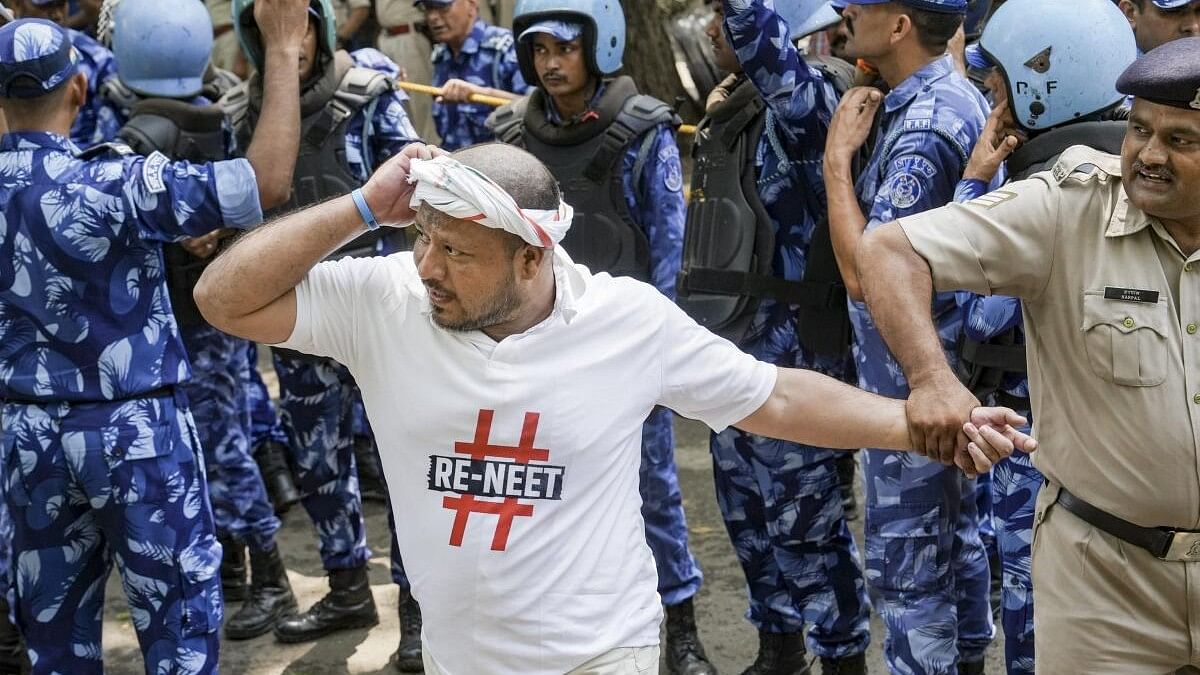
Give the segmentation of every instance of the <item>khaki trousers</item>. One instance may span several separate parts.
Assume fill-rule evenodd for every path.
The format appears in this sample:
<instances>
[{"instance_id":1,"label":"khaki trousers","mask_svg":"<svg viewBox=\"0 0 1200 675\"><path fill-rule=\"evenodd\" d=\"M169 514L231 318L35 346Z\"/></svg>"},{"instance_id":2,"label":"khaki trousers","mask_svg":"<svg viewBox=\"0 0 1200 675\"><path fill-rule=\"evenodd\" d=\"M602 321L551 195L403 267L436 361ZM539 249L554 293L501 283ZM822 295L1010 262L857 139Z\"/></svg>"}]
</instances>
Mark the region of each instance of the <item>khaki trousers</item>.
<instances>
[{"instance_id":1,"label":"khaki trousers","mask_svg":"<svg viewBox=\"0 0 1200 675\"><path fill-rule=\"evenodd\" d=\"M214 66L226 70L234 71L234 65L238 54L241 48L237 40L235 31L230 30L215 38L211 54L211 59Z\"/></svg>"},{"instance_id":2,"label":"khaki trousers","mask_svg":"<svg viewBox=\"0 0 1200 675\"><path fill-rule=\"evenodd\" d=\"M406 34L393 36L387 35L386 30L381 32L378 41L378 49L399 65L410 82L428 85L432 83L433 71L431 60L432 46L424 36L411 32ZM429 144L441 143L436 131L432 116L433 97L418 93L410 93L409 110L411 120L422 140Z\"/></svg>"},{"instance_id":3,"label":"khaki trousers","mask_svg":"<svg viewBox=\"0 0 1200 675\"><path fill-rule=\"evenodd\" d=\"M1035 532L1032 550L1036 668L1038 675L1168 675L1188 666L1200 667L1200 563L1167 562L1157 559L1147 551L1094 528L1054 502L1060 487L1049 483L1039 493L1035 518Z\"/></svg>"},{"instance_id":4,"label":"khaki trousers","mask_svg":"<svg viewBox=\"0 0 1200 675\"><path fill-rule=\"evenodd\" d=\"M660 648L656 645L644 647L615 649L599 656L570 671L566 675L658 675L659 671ZM431 658L428 648L423 644L423 662L425 675L448 675Z\"/></svg>"}]
</instances>

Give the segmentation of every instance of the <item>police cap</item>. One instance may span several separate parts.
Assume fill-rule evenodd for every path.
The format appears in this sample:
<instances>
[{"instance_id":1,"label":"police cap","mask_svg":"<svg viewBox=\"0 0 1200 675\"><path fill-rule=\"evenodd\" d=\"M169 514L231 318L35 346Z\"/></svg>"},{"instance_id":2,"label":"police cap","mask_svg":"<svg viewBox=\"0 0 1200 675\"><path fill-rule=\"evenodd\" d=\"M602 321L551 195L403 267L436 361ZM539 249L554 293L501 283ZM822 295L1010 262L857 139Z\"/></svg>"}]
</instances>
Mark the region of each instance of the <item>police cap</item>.
<instances>
[{"instance_id":1,"label":"police cap","mask_svg":"<svg viewBox=\"0 0 1200 675\"><path fill-rule=\"evenodd\" d=\"M0 98L34 98L42 96L58 88L77 72L79 57L65 31L54 22L41 19L21 19L0 27Z\"/></svg>"},{"instance_id":2,"label":"police cap","mask_svg":"<svg viewBox=\"0 0 1200 675\"><path fill-rule=\"evenodd\" d=\"M935 12L965 14L967 9L967 0L897 0L902 4L918 9ZM893 0L845 0L834 5L860 5L885 4Z\"/></svg>"},{"instance_id":3,"label":"police cap","mask_svg":"<svg viewBox=\"0 0 1200 675\"><path fill-rule=\"evenodd\" d=\"M1192 3L1200 1L1200 0L1152 0L1152 4L1159 9L1168 10L1182 9Z\"/></svg>"},{"instance_id":4,"label":"police cap","mask_svg":"<svg viewBox=\"0 0 1200 675\"><path fill-rule=\"evenodd\" d=\"M1122 73L1117 82L1117 90L1121 93L1161 104L1200 111L1200 37L1188 37L1167 42L1140 57Z\"/></svg>"},{"instance_id":5,"label":"police cap","mask_svg":"<svg viewBox=\"0 0 1200 675\"><path fill-rule=\"evenodd\" d=\"M443 8L453 4L456 0L413 0L413 6L423 9L428 8Z\"/></svg>"}]
</instances>

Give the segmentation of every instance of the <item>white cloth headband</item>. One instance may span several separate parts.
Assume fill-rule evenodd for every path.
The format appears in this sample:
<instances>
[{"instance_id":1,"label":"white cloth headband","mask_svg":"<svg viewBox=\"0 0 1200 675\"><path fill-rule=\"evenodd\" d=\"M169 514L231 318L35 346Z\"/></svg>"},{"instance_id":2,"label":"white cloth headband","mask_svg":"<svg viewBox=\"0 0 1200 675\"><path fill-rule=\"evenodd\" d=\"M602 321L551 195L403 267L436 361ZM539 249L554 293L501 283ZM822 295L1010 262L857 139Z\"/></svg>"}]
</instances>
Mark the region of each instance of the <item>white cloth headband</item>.
<instances>
[{"instance_id":1,"label":"white cloth headband","mask_svg":"<svg viewBox=\"0 0 1200 675\"><path fill-rule=\"evenodd\" d=\"M520 208L506 191L482 173L448 156L440 156L431 160L413 159L410 166L408 181L416 185L410 204L415 211L423 201L435 209L453 217L474 221L491 228L502 229L518 236L528 244L543 248L552 248L562 240L570 226L573 216L573 207L560 200L558 210L548 211Z\"/></svg>"}]
</instances>

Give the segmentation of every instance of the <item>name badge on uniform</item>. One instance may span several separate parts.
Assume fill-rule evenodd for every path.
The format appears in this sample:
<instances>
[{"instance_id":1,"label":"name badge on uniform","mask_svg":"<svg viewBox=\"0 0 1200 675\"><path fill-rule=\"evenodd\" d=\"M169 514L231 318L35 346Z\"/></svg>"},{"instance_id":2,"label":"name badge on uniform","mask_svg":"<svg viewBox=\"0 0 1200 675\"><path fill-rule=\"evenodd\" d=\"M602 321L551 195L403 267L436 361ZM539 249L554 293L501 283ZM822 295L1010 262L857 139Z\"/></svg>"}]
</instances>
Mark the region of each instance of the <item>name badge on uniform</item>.
<instances>
[{"instance_id":1,"label":"name badge on uniform","mask_svg":"<svg viewBox=\"0 0 1200 675\"><path fill-rule=\"evenodd\" d=\"M149 191L153 194L161 193L167 191L163 177L163 171L169 162L168 158L158 151L154 151L145 160L143 166L143 179Z\"/></svg>"},{"instance_id":2,"label":"name badge on uniform","mask_svg":"<svg viewBox=\"0 0 1200 675\"><path fill-rule=\"evenodd\" d=\"M1106 286L1104 290L1104 296L1106 299L1151 304L1157 304L1160 293L1156 290L1147 290Z\"/></svg>"}]
</instances>

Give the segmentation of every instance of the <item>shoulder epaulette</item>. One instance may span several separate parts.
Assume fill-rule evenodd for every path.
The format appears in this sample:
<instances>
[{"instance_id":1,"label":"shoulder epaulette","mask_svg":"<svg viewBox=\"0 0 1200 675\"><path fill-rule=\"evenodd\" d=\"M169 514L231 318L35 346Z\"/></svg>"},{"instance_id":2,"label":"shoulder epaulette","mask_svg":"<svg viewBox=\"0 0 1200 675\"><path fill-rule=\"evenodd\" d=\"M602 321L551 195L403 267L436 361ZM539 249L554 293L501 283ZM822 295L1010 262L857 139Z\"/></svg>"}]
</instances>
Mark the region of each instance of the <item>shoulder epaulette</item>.
<instances>
[{"instance_id":1,"label":"shoulder epaulette","mask_svg":"<svg viewBox=\"0 0 1200 675\"><path fill-rule=\"evenodd\" d=\"M118 157L133 156L135 153L130 146L124 143L114 141L99 144L80 151L76 155L77 159L86 160L97 159L109 155Z\"/></svg>"},{"instance_id":2,"label":"shoulder epaulette","mask_svg":"<svg viewBox=\"0 0 1200 675\"><path fill-rule=\"evenodd\" d=\"M1105 183L1111 176L1121 176L1121 161L1119 156L1110 154L1085 146L1079 145L1066 149L1051 169L1051 175L1055 182L1060 185L1069 180L1082 183L1095 179Z\"/></svg>"}]
</instances>

